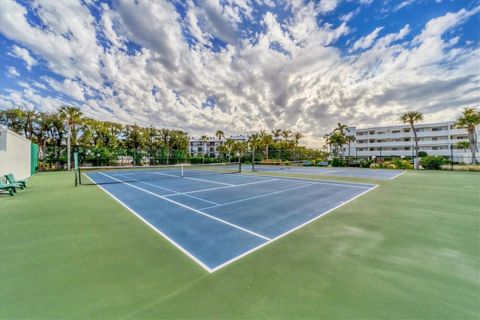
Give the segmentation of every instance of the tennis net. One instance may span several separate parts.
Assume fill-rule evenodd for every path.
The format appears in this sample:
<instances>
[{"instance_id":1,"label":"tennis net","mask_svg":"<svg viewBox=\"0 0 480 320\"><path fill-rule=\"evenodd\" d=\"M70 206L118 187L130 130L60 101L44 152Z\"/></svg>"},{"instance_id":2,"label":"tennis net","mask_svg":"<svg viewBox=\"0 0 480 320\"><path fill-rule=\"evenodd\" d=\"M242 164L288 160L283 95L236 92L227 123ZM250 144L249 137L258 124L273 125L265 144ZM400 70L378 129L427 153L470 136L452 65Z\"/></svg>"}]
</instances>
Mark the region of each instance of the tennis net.
<instances>
[{"instance_id":1,"label":"tennis net","mask_svg":"<svg viewBox=\"0 0 480 320\"><path fill-rule=\"evenodd\" d=\"M268 162L262 161L258 162L253 162L252 165L252 171L268 171L283 170L287 170L304 166L304 162L302 161L288 161L278 162L270 161Z\"/></svg>"},{"instance_id":2,"label":"tennis net","mask_svg":"<svg viewBox=\"0 0 480 320\"><path fill-rule=\"evenodd\" d=\"M195 164L159 165L161 166L115 166L93 167L78 167L77 172L78 183L84 185L114 184L115 183L129 183L153 180L172 179L186 177L198 177L223 174L233 174L241 172L241 163L236 162L234 163Z\"/></svg>"}]
</instances>

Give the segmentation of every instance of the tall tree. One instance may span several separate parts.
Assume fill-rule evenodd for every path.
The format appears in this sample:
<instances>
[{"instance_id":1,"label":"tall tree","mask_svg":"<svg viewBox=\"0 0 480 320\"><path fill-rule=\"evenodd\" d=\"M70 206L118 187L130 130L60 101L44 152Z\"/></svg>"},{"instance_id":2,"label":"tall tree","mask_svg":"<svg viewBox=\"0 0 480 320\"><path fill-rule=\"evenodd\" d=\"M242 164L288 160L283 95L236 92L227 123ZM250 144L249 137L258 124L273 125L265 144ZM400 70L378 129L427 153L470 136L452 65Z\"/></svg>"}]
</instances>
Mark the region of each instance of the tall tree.
<instances>
[{"instance_id":1,"label":"tall tree","mask_svg":"<svg viewBox=\"0 0 480 320\"><path fill-rule=\"evenodd\" d=\"M9 129L18 133L20 133L24 132L25 115L23 110L20 108L13 108L5 110L0 110L0 123L4 124Z\"/></svg>"},{"instance_id":2,"label":"tall tree","mask_svg":"<svg viewBox=\"0 0 480 320\"><path fill-rule=\"evenodd\" d=\"M206 162L205 161L205 156L207 152L207 143L209 139L208 140L208 136L204 135L202 135L201 138L201 140L203 143L204 148L203 151L202 163Z\"/></svg>"},{"instance_id":3,"label":"tall tree","mask_svg":"<svg viewBox=\"0 0 480 320\"><path fill-rule=\"evenodd\" d=\"M67 127L67 170L71 170L71 149L72 137L76 137L76 125L80 124L82 114L79 108L71 106L65 106L67 105L59 107L59 113L62 119L64 120Z\"/></svg>"},{"instance_id":4,"label":"tall tree","mask_svg":"<svg viewBox=\"0 0 480 320\"><path fill-rule=\"evenodd\" d=\"M255 133L251 135L250 136L248 139L248 144L249 144L252 155L252 162L256 161L255 160L255 150L258 149L260 142L260 135L256 133Z\"/></svg>"},{"instance_id":5,"label":"tall tree","mask_svg":"<svg viewBox=\"0 0 480 320\"><path fill-rule=\"evenodd\" d=\"M334 152L333 152L335 156L339 155L339 148L341 151L342 146L346 144L346 139L344 134L343 136L340 132L336 131L338 132L334 132L329 136L329 140L330 144L334 146Z\"/></svg>"},{"instance_id":6,"label":"tall tree","mask_svg":"<svg viewBox=\"0 0 480 320\"><path fill-rule=\"evenodd\" d=\"M341 124L342 123L337 123L337 127L332 131L334 132L338 132L342 135L345 135L345 130L347 129L347 125Z\"/></svg>"},{"instance_id":7,"label":"tall tree","mask_svg":"<svg viewBox=\"0 0 480 320\"><path fill-rule=\"evenodd\" d=\"M217 130L215 134L215 135L219 141L219 146L222 146L223 142L222 140L224 136L224 132L221 130ZM224 148L217 148L217 149L219 153L221 158L223 157L223 152Z\"/></svg>"},{"instance_id":8,"label":"tall tree","mask_svg":"<svg viewBox=\"0 0 480 320\"><path fill-rule=\"evenodd\" d=\"M282 129L275 129L273 130L272 131L272 135L275 142L278 142L282 134Z\"/></svg>"},{"instance_id":9,"label":"tall tree","mask_svg":"<svg viewBox=\"0 0 480 320\"><path fill-rule=\"evenodd\" d=\"M466 108L463 112L462 116L457 120L456 125L461 127L465 127L467 128L470 147L472 158L472 163L475 164L477 163L476 156L476 152L478 152L477 141L476 126L480 124L480 112L474 108Z\"/></svg>"},{"instance_id":10,"label":"tall tree","mask_svg":"<svg viewBox=\"0 0 480 320\"><path fill-rule=\"evenodd\" d=\"M49 131L51 124L51 117L48 113L40 112L36 116L33 127L34 127L33 134L34 137L39 146L39 158L42 163L42 167L45 167L45 151L49 136Z\"/></svg>"},{"instance_id":11,"label":"tall tree","mask_svg":"<svg viewBox=\"0 0 480 320\"><path fill-rule=\"evenodd\" d=\"M415 147L415 162L414 160L415 169L419 169L418 153L419 149L418 142L418 138L417 133L415 129L415 123L416 123L423 120L423 114L419 112L414 111L410 111L405 113L400 117L400 120L404 123L409 124L414 135Z\"/></svg>"},{"instance_id":12,"label":"tall tree","mask_svg":"<svg viewBox=\"0 0 480 320\"><path fill-rule=\"evenodd\" d=\"M224 136L224 132L221 130L217 130L215 134L215 135L220 142L221 142L221 141Z\"/></svg>"},{"instance_id":13,"label":"tall tree","mask_svg":"<svg viewBox=\"0 0 480 320\"><path fill-rule=\"evenodd\" d=\"M298 131L293 134L293 138L294 146L297 147L298 147L299 142L303 137L304 136L300 131L299 133Z\"/></svg>"},{"instance_id":14,"label":"tall tree","mask_svg":"<svg viewBox=\"0 0 480 320\"><path fill-rule=\"evenodd\" d=\"M332 147L331 134L325 134L323 138L324 138L324 146L326 150L327 148L327 152L332 152Z\"/></svg>"},{"instance_id":15,"label":"tall tree","mask_svg":"<svg viewBox=\"0 0 480 320\"><path fill-rule=\"evenodd\" d=\"M265 148L265 159L268 160L269 158L269 146L273 144L273 140L272 135L268 133L264 130L261 130L259 135L260 141L260 142Z\"/></svg>"},{"instance_id":16,"label":"tall tree","mask_svg":"<svg viewBox=\"0 0 480 320\"><path fill-rule=\"evenodd\" d=\"M345 138L346 141L348 145L348 156L350 159L351 155L351 143L355 141L356 140L355 136L351 135L347 135Z\"/></svg>"},{"instance_id":17,"label":"tall tree","mask_svg":"<svg viewBox=\"0 0 480 320\"><path fill-rule=\"evenodd\" d=\"M235 145L235 141L231 138L227 138L224 145L228 153L228 161L231 162L231 155L233 151Z\"/></svg>"},{"instance_id":18,"label":"tall tree","mask_svg":"<svg viewBox=\"0 0 480 320\"><path fill-rule=\"evenodd\" d=\"M238 157L239 159L240 162L242 160L240 159L244 156L248 149L248 144L247 142L239 141L235 141L237 142L233 142L233 149L232 149Z\"/></svg>"},{"instance_id":19,"label":"tall tree","mask_svg":"<svg viewBox=\"0 0 480 320\"><path fill-rule=\"evenodd\" d=\"M23 112L24 120L24 134L26 138L31 140L33 136L34 132L34 122L37 117L36 111L32 110L26 110Z\"/></svg>"}]
</instances>

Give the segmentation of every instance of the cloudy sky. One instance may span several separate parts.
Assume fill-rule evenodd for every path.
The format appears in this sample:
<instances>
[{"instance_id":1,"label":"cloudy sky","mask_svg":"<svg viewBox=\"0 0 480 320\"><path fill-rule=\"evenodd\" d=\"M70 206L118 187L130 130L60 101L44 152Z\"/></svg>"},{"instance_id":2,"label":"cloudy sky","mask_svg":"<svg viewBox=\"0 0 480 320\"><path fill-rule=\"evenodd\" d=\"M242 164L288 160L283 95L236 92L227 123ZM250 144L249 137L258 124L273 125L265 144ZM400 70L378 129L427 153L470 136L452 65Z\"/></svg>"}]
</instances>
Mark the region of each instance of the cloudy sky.
<instances>
[{"instance_id":1,"label":"cloudy sky","mask_svg":"<svg viewBox=\"0 0 480 320\"><path fill-rule=\"evenodd\" d=\"M196 135L223 129L227 134L277 128L290 128L308 134L304 142L314 147L324 134L340 122L361 127L397 123L400 113L412 109L424 112L426 121L454 120L463 107L479 105L480 55L480 0L321 0L312 2L300 0L177 0L61 1L57 0L27 1L0 0L0 108L19 106L45 111L53 110L64 103L79 106L85 114L98 119L182 129Z\"/></svg>"}]
</instances>

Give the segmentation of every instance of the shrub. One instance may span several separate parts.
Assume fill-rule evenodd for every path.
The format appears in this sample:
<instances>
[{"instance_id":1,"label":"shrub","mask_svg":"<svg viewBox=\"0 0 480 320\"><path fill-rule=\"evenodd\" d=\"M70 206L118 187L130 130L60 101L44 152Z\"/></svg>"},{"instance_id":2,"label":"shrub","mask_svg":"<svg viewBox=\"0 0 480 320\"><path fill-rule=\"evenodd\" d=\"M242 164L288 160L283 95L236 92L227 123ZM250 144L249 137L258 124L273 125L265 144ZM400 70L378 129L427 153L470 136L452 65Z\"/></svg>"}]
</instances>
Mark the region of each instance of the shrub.
<instances>
[{"instance_id":1,"label":"shrub","mask_svg":"<svg viewBox=\"0 0 480 320\"><path fill-rule=\"evenodd\" d=\"M390 162L385 162L383 167L387 169L397 169L396 165L394 163Z\"/></svg>"},{"instance_id":2,"label":"shrub","mask_svg":"<svg viewBox=\"0 0 480 320\"><path fill-rule=\"evenodd\" d=\"M370 167L373 162L373 160L369 160L368 159L364 160L361 160L360 163L360 167L365 168L370 168Z\"/></svg>"},{"instance_id":3,"label":"shrub","mask_svg":"<svg viewBox=\"0 0 480 320\"><path fill-rule=\"evenodd\" d=\"M440 170L445 161L442 157L428 156L421 158L420 163L423 168L427 170Z\"/></svg>"},{"instance_id":4,"label":"shrub","mask_svg":"<svg viewBox=\"0 0 480 320\"><path fill-rule=\"evenodd\" d=\"M418 157L423 158L421 157L426 157L428 156L427 152L423 151L419 151L418 153Z\"/></svg>"},{"instance_id":5,"label":"shrub","mask_svg":"<svg viewBox=\"0 0 480 320\"><path fill-rule=\"evenodd\" d=\"M370 165L370 169L371 168L375 169L382 168L382 165L378 163L371 163Z\"/></svg>"},{"instance_id":6,"label":"shrub","mask_svg":"<svg viewBox=\"0 0 480 320\"><path fill-rule=\"evenodd\" d=\"M334 167L345 167L346 165L346 161L340 158L334 158L332 161L331 165Z\"/></svg>"},{"instance_id":7,"label":"shrub","mask_svg":"<svg viewBox=\"0 0 480 320\"><path fill-rule=\"evenodd\" d=\"M413 165L408 161L407 160L395 159L393 162L396 168L399 169L413 169Z\"/></svg>"}]
</instances>

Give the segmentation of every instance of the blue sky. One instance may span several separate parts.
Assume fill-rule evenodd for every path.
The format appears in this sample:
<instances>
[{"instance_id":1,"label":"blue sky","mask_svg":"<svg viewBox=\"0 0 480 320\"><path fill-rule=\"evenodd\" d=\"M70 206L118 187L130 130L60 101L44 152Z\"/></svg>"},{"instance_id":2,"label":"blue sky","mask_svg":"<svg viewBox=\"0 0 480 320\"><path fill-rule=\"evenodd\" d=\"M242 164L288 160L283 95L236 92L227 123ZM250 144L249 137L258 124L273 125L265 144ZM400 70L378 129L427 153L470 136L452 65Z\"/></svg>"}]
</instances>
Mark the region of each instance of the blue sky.
<instances>
[{"instance_id":1,"label":"blue sky","mask_svg":"<svg viewBox=\"0 0 480 320\"><path fill-rule=\"evenodd\" d=\"M288 128L306 133L305 142L314 147L337 122L360 126L397 123L400 113L412 109L424 112L427 121L453 120L465 106L479 106L480 41L480 0L365 0L275 1L271 0L139 1L24 1L0 0L0 109L16 106L50 112L64 103L79 106L85 114L94 118L183 129L195 136L221 129L228 133L250 132L262 129Z\"/></svg>"}]
</instances>

